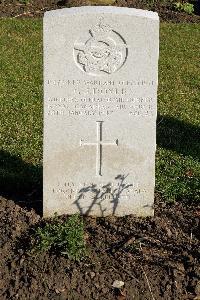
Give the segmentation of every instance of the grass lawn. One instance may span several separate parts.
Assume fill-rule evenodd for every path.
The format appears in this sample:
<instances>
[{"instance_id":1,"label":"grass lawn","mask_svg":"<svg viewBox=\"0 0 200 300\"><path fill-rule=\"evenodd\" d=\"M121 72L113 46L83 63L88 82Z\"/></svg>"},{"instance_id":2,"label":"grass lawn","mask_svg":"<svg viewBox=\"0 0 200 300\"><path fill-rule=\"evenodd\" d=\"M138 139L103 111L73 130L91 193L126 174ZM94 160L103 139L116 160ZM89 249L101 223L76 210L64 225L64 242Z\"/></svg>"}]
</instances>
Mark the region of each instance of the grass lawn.
<instances>
[{"instance_id":1,"label":"grass lawn","mask_svg":"<svg viewBox=\"0 0 200 300\"><path fill-rule=\"evenodd\" d=\"M200 201L200 87L200 70L199 66L200 56L200 24L166 24L162 23L160 30L160 50L158 104L157 150L156 163L156 190L168 201L180 200L195 201ZM42 21L34 19L17 20L13 19L1 19L0 24L0 46L1 50L0 63L0 180L0 189L1 193L29 192L36 188L42 189L42 126L43 104L42 73Z\"/></svg>"}]
</instances>

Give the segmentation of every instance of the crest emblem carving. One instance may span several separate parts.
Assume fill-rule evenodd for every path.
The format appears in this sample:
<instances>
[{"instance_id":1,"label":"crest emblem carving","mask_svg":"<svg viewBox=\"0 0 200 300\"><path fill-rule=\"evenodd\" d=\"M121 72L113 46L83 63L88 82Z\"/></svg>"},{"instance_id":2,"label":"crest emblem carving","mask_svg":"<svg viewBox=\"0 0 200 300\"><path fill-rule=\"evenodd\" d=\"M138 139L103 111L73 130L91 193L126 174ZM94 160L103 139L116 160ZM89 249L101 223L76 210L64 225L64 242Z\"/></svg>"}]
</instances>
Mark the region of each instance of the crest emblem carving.
<instances>
[{"instance_id":1,"label":"crest emblem carving","mask_svg":"<svg viewBox=\"0 0 200 300\"><path fill-rule=\"evenodd\" d=\"M127 46L125 41L120 34L113 30L109 25L104 23L102 18L99 23L90 29L88 33L84 36L75 42L74 47L74 58L77 65L81 70L91 75L111 74L115 72L121 68L124 64L127 58L128 51Z\"/></svg>"}]
</instances>

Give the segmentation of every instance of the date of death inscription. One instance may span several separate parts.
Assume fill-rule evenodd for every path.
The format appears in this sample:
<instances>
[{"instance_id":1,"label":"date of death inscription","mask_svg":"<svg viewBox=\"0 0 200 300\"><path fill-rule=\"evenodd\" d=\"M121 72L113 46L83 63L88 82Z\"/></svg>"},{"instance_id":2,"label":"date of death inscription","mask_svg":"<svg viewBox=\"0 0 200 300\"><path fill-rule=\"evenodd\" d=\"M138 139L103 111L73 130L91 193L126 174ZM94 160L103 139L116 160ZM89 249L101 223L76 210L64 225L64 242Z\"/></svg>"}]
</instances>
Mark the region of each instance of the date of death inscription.
<instances>
[{"instance_id":1,"label":"date of death inscription","mask_svg":"<svg viewBox=\"0 0 200 300\"><path fill-rule=\"evenodd\" d=\"M53 86L53 93L60 96L52 96L45 99L47 108L46 113L50 116L74 116L78 117L85 116L109 116L116 112L123 113L130 116L152 117L156 114L155 101L154 96L138 96L138 90L145 89L152 91L154 83L153 81L125 81L127 82L119 81L118 82L112 81L97 81L73 80L63 81L47 80L47 86L49 86L51 91Z\"/></svg>"}]
</instances>

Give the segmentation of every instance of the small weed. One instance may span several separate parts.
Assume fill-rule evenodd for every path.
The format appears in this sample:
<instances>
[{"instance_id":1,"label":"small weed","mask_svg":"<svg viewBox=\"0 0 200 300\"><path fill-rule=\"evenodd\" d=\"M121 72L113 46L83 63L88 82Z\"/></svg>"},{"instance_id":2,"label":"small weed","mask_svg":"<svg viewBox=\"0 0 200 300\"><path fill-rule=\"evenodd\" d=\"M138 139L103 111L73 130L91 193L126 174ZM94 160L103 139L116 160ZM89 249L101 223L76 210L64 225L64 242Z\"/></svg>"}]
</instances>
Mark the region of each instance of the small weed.
<instances>
[{"instance_id":1,"label":"small weed","mask_svg":"<svg viewBox=\"0 0 200 300\"><path fill-rule=\"evenodd\" d=\"M127 251L133 254L134 254L138 253L140 249L139 246L139 242L135 242L137 243L134 243L130 245L129 245L124 249Z\"/></svg>"},{"instance_id":2,"label":"small weed","mask_svg":"<svg viewBox=\"0 0 200 300\"><path fill-rule=\"evenodd\" d=\"M30 3L30 0L19 0L19 3L24 4L26 5Z\"/></svg>"},{"instance_id":3,"label":"small weed","mask_svg":"<svg viewBox=\"0 0 200 300\"><path fill-rule=\"evenodd\" d=\"M56 214L51 223L46 223L44 227L38 227L35 231L32 244L33 244L32 252L41 252L50 251L61 254L61 255L66 256L70 259L76 260L78 261L86 255L86 250L84 238L84 232L83 221L81 217L77 214L71 216L66 220L62 221L58 219Z\"/></svg>"},{"instance_id":4,"label":"small weed","mask_svg":"<svg viewBox=\"0 0 200 300\"><path fill-rule=\"evenodd\" d=\"M194 12L194 5L190 3L185 2L187 3L176 2L174 5L175 9L178 11L185 12L189 14L193 14Z\"/></svg>"}]
</instances>

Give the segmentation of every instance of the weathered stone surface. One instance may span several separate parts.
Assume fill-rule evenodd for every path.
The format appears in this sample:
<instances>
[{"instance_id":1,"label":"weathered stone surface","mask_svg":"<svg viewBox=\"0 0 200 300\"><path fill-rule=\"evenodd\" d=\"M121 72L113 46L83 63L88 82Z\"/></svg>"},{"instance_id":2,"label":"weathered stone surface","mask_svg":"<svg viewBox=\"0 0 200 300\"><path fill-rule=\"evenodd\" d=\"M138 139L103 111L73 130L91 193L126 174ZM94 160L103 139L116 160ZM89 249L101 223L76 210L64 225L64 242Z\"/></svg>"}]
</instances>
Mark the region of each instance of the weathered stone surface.
<instances>
[{"instance_id":1,"label":"weathered stone surface","mask_svg":"<svg viewBox=\"0 0 200 300\"><path fill-rule=\"evenodd\" d=\"M155 167L157 78L159 31L159 21L156 13L128 8L104 7L83 7L58 10L45 13L44 22L44 216L51 216L55 211L59 214L69 214L77 212L99 216L113 214L118 215L135 214L144 216L153 214Z\"/></svg>"}]
</instances>

